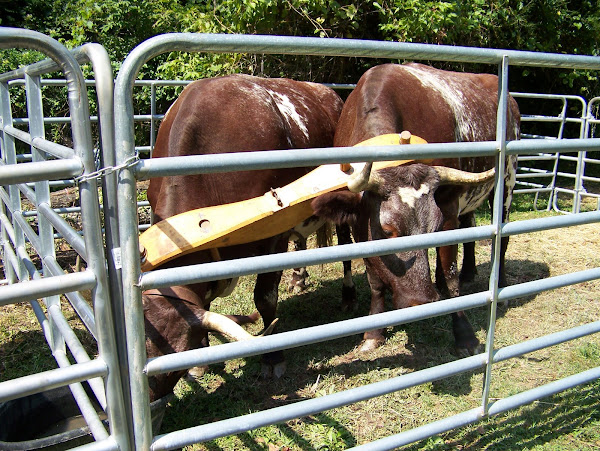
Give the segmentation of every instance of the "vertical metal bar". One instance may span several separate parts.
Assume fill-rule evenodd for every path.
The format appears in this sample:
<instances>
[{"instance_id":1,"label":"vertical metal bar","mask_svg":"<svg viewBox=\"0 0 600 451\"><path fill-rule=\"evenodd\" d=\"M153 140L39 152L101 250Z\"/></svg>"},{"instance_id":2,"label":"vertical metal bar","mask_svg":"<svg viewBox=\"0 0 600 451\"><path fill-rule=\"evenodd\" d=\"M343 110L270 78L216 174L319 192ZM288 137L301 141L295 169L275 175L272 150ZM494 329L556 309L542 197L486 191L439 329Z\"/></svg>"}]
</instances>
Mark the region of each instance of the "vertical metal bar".
<instances>
[{"instance_id":1,"label":"vertical metal bar","mask_svg":"<svg viewBox=\"0 0 600 451\"><path fill-rule=\"evenodd\" d=\"M32 143L35 138L45 139L44 118L40 76L30 76L25 74L25 85L27 104L27 111L29 119L29 131ZM46 277L51 275L44 261L48 257L55 258L54 237L54 229L44 214L38 214L39 253L43 264L42 274ZM47 180L35 182L35 201L36 209L40 211L39 204L45 204L50 205L50 199L49 184ZM49 321L51 338L50 344L53 354L60 351L65 352L65 342L51 316ZM42 162L47 160L44 152L31 145L32 162ZM54 306L60 307L60 296L47 296L44 300L47 308Z\"/></svg>"},{"instance_id":2,"label":"vertical metal bar","mask_svg":"<svg viewBox=\"0 0 600 451\"><path fill-rule=\"evenodd\" d=\"M487 360L482 399L482 408L485 416L487 415L489 404L490 390L493 367L494 337L496 321L501 258L501 245L502 237L501 230L504 205L504 178L506 163L506 143L508 102L509 98L508 87L508 79L509 61L506 55L499 66L499 84L496 139L499 147L496 159L496 170L492 219L495 235L492 241L492 265L490 275L489 287L492 297L489 312L489 321L485 352L487 356Z\"/></svg>"},{"instance_id":3,"label":"vertical metal bar","mask_svg":"<svg viewBox=\"0 0 600 451\"><path fill-rule=\"evenodd\" d=\"M4 132L4 126L12 123L10 104L10 99L7 81L0 83L0 161L4 164L8 163L6 157L10 146L14 145L14 138ZM15 254L11 245L11 240L9 231L6 227L13 227L3 220L1 222L1 234L2 258L5 263L4 267L5 277L8 283L14 283L18 280L15 271L17 266L10 264L11 259L6 257ZM3 197L0 201L0 215L8 221L7 208Z\"/></svg>"},{"instance_id":4,"label":"vertical metal bar","mask_svg":"<svg viewBox=\"0 0 600 451\"><path fill-rule=\"evenodd\" d=\"M156 129L155 131L156 125L155 119L156 111L156 87L155 83L151 83L150 87L151 89L151 109L150 132L150 157L151 157L154 149L156 134Z\"/></svg>"},{"instance_id":5,"label":"vertical metal bar","mask_svg":"<svg viewBox=\"0 0 600 451\"><path fill-rule=\"evenodd\" d=\"M122 293L121 288L121 263L114 251L119 247L118 214L117 179L115 172L107 174L102 180L106 248L105 254L110 282L109 286L114 328L114 347L111 352L114 352L115 365L119 367L121 396L110 400L109 407L119 402L119 409L116 417L120 424L112 427L120 434L127 437L128 447L133 448L133 430L131 404L129 393L129 378ZM88 57L92 64L95 76L97 98L101 148L102 167L114 167L116 163L114 140L114 80L109 57L105 49L100 44L87 44L80 48Z\"/></svg>"},{"instance_id":6,"label":"vertical metal bar","mask_svg":"<svg viewBox=\"0 0 600 451\"><path fill-rule=\"evenodd\" d=\"M560 122L559 129L557 137L557 139L563 139L564 135L564 130L566 122L568 101L567 99L563 97L562 102L562 107L561 112L559 115Z\"/></svg>"},{"instance_id":7,"label":"vertical metal bar","mask_svg":"<svg viewBox=\"0 0 600 451\"><path fill-rule=\"evenodd\" d=\"M0 102L2 121L3 137L2 160L6 165L17 164L16 155L15 138L4 131L5 128L13 125L12 114L10 103L10 97L8 83L4 82L0 84ZM23 232L14 220L13 215L21 211L21 202L18 187L14 185L8 186L10 216L14 231L15 239L13 245L15 249L25 244L25 240ZM23 280L27 278L27 271L20 259L16 269L16 278L12 281Z\"/></svg>"},{"instance_id":8,"label":"vertical metal bar","mask_svg":"<svg viewBox=\"0 0 600 451\"><path fill-rule=\"evenodd\" d=\"M139 278L141 272L139 252L136 178L131 168L126 167L118 173L118 199L120 246L123 261L128 263L122 267L122 279L123 301L126 325L128 360L130 376L130 391L133 408L133 417L135 444L136 449L150 449L152 442L152 429L148 380L144 371L147 359L145 344L145 327ZM150 58L145 55L146 45L142 43L128 55L121 67L115 83L115 136L117 165L123 164L135 155L135 145L133 115L133 87L136 76L142 64Z\"/></svg>"}]
</instances>

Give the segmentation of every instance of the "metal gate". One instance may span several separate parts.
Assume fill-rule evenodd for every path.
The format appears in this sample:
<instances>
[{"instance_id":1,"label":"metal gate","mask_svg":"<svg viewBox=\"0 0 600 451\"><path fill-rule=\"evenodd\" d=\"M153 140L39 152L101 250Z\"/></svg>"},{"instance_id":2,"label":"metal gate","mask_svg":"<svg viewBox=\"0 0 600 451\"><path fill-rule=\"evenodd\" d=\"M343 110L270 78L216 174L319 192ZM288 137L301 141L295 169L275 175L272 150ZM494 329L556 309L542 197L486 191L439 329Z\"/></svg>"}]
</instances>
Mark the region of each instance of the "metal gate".
<instances>
[{"instance_id":1,"label":"metal gate","mask_svg":"<svg viewBox=\"0 0 600 451\"><path fill-rule=\"evenodd\" d=\"M595 209L600 209L600 196L596 193L588 192L585 187L585 182L599 182L598 177L586 176L586 165L597 165L600 161L588 155L586 149L580 151L563 153L542 152L532 155L519 156L519 169L515 194L535 193L534 207L537 211L541 193L547 200L546 209L564 213L579 213L582 209L582 200L589 198L597 200ZM522 132L522 139L545 139L550 140L576 138L593 138L594 126L598 121L593 114L597 98L592 100L589 105L584 98L579 96L550 94L510 93L517 99L535 99L537 108L542 104L557 114L552 115L548 111L544 114L521 110ZM536 126L541 124L546 125L544 132L531 130ZM561 196L563 200L568 199L571 206L570 210L565 208L564 202L560 202ZM549 167L545 169L539 165L541 161L549 161Z\"/></svg>"},{"instance_id":2,"label":"metal gate","mask_svg":"<svg viewBox=\"0 0 600 451\"><path fill-rule=\"evenodd\" d=\"M486 373L479 407L363 446L359 449L389 449L472 423L600 377L600 367L499 400L489 399L493 364L600 331L600 321L506 347L494 346L496 311L499 302L600 278L600 267L502 288L498 287L500 238L553 228L600 222L600 211L502 224L496 219L489 225L417 236L207 264L173 270L166 269L145 273L140 271L136 180L159 176L245 169L275 168L332 163L469 155L492 155L497 157L497 173L502 173L505 155L599 151L600 139L589 139L504 141L506 125L502 119L497 123L497 142L416 145L402 148L377 147L320 149L316 158L313 149L192 157L150 160L140 159L135 147L132 93L138 71L146 61L164 52L180 51L345 56L369 58L429 60L484 63L497 66L500 79L499 118L505 118L509 69L513 65L600 69L600 58L593 57L371 41L257 36L178 34L157 36L136 47L125 60L116 81L113 109L110 64L102 47L89 44L70 53L54 41L33 31L0 29L0 48L32 48L47 54L51 59L0 76L1 152L0 178L2 253L8 285L0 287L0 304L31 302L60 368L0 383L0 402L69 384L96 441L84 449L106 450L115 449L172 449L308 415L477 369ZM145 336L141 292L145 289L224 279L245 275L484 239L492 240L492 266L486 291L416 307L258 338L251 342L233 343L147 359L145 352ZM152 409L148 402L148 376L166 372L315 343L477 307L488 307L489 325L485 352L366 386L158 436L152 432ZM42 75L57 70L63 71L68 89L73 147L59 145L46 139L41 98ZM73 230L50 204L50 186L54 180L75 180L80 195L83 230ZM92 60L100 109L102 159L98 168L95 164L85 83L77 61ZM98 356L91 359L65 323L59 296L64 294L98 343ZM54 256L54 237L61 236L87 263L86 271L65 274ZM10 91L16 83L23 83L27 92L29 117L24 121L12 120ZM110 428L107 432L80 383L87 380L108 416ZM101 230L98 180L102 181L105 233ZM31 148L31 161L23 161L16 152L19 145ZM25 212L21 200L22 193L34 204L34 212ZM501 218L502 199L496 196L493 218ZM92 290L91 308L78 292ZM29 224L28 217L38 218L37 230ZM75 364L68 360L65 343L75 358ZM502 192L502 177L497 178L496 192ZM116 128L112 137L113 111Z\"/></svg>"},{"instance_id":3,"label":"metal gate","mask_svg":"<svg viewBox=\"0 0 600 451\"><path fill-rule=\"evenodd\" d=\"M358 448L363 449L389 449L485 418L599 377L600 367L491 403L489 396L492 364L571 339L600 331L600 322L499 349L494 346L496 307L499 302L558 287L600 278L600 267L500 289L497 283L500 237L540 230L600 221L600 212L503 224L497 219L490 225L461 230L284 254L212 263L177 269L161 269L141 274L138 255L137 219L134 188L136 179L239 169L276 168L330 163L458 156L467 152L471 155L493 155L497 157L497 173L502 173L505 155L576 151L583 149L598 150L599 141L581 139L548 141L536 140L504 142L506 123L498 121L497 142L416 145L395 150L379 147L320 149L317 158L311 149L303 150L220 155L218 159L202 156L137 161L133 131L132 91L137 73L145 62L162 53L177 51L320 55L488 63L498 66L501 97L498 118L505 118L509 66L516 65L600 69L600 59L592 57L398 43L349 40L227 35L174 34L154 37L133 50L122 65L115 87L115 114L118 166L128 166L119 173L119 220L123 261L134 263L123 267L123 288L130 369L132 401L135 406L136 445L142 449L166 450L233 434L315 413L475 369L484 369L486 377L480 407ZM147 360L144 345L144 324L141 306L141 290L216 280L297 267L489 238L494 244L489 290L427 305L303 329L301 334L294 332L282 333L242 343L235 343L174 354ZM466 309L483 306L489 307L490 324L484 353L374 384L280 407L153 437L151 431L147 379L143 377L323 341ZM496 197L494 207L494 218L501 218L501 197ZM498 178L496 192L501 192L503 180Z\"/></svg>"},{"instance_id":4,"label":"metal gate","mask_svg":"<svg viewBox=\"0 0 600 451\"><path fill-rule=\"evenodd\" d=\"M102 131L104 158L110 158L113 139L113 78L110 63L104 49L96 44L88 44L72 52L45 35L27 30L0 28L0 48L31 49L44 53L50 59L0 75L0 146L2 154L0 164L0 211L2 256L7 285L0 287L0 304L30 302L59 368L0 383L0 402L7 402L42 392L49 396L50 390L68 385L99 449L131 449L130 402L125 402L123 381L128 369L119 360L117 344L121 339L113 326L118 316L120 290L113 273L109 280L110 258L107 262L103 240L95 156L93 147L87 91L78 61L91 61L94 70ZM64 75L70 117L68 121L72 146L61 145L48 139L42 99L43 75L58 71ZM77 186L81 228L72 227L51 203L51 186ZM65 318L66 305L61 303L61 297L68 302L97 343L97 357L91 357ZM56 257L55 242L56 235L85 262L85 269L78 273L61 266ZM27 118L12 118L11 91L24 88L27 102ZM40 444L34 441L7 444L8 448L29 449ZM107 244L112 247L109 229L111 205L104 210L107 228ZM83 297L83 292L90 292L91 304ZM22 197L30 202L31 208L25 208ZM101 419L108 418L110 431ZM112 166L105 159L100 165Z\"/></svg>"}]
</instances>

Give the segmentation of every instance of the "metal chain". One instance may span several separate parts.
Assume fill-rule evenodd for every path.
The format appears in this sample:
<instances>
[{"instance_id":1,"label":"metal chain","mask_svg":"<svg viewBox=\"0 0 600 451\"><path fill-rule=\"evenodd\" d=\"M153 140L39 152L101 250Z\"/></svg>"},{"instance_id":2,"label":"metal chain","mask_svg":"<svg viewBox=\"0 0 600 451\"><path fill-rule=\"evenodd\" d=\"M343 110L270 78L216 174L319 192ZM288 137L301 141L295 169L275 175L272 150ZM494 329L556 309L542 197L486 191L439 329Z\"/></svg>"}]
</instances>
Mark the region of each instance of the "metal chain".
<instances>
[{"instance_id":1,"label":"metal chain","mask_svg":"<svg viewBox=\"0 0 600 451\"><path fill-rule=\"evenodd\" d=\"M138 154L137 154L125 160L122 164L115 166L109 166L87 174L83 174L79 176L74 178L75 183L78 184L82 182L94 179L99 179L107 175L112 173L135 165L140 159Z\"/></svg>"}]
</instances>

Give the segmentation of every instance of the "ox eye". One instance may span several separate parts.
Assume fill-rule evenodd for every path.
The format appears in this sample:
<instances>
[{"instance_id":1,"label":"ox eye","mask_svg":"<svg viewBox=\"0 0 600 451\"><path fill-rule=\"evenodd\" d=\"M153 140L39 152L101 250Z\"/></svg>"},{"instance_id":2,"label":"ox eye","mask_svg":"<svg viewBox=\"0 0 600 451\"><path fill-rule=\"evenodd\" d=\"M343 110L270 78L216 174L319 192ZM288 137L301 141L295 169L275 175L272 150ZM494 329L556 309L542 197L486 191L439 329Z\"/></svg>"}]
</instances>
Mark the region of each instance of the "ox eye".
<instances>
[{"instance_id":1,"label":"ox eye","mask_svg":"<svg viewBox=\"0 0 600 451\"><path fill-rule=\"evenodd\" d=\"M382 228L384 235L388 238L394 238L399 236L398 232L394 227L388 226L382 226Z\"/></svg>"}]
</instances>

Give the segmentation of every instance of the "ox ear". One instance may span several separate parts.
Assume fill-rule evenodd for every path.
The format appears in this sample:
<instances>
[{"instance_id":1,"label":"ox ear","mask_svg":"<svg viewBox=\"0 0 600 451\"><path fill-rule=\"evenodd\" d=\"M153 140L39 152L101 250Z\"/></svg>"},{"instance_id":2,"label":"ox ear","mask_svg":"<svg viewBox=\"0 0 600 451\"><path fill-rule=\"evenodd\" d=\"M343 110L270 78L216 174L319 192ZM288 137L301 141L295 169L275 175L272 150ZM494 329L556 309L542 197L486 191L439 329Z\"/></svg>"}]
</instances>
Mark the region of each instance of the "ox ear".
<instances>
[{"instance_id":1,"label":"ox ear","mask_svg":"<svg viewBox=\"0 0 600 451\"><path fill-rule=\"evenodd\" d=\"M339 191L324 194L314 199L311 203L312 208L315 215L339 225L346 224L353 225L357 222L359 205L361 200L361 194L348 191Z\"/></svg>"}]
</instances>

